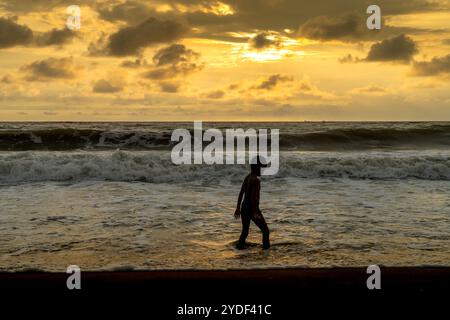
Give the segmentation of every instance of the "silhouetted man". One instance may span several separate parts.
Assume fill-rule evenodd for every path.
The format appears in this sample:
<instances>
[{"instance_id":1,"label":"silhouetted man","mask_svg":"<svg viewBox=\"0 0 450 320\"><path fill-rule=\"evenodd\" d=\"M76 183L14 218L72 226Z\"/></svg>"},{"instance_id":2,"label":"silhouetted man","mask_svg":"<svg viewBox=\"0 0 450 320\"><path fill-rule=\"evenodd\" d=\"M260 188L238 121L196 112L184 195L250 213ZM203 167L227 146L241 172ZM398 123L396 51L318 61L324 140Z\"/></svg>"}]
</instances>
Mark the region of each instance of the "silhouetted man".
<instances>
[{"instance_id":1,"label":"silhouetted man","mask_svg":"<svg viewBox=\"0 0 450 320\"><path fill-rule=\"evenodd\" d=\"M261 229L263 236L263 248L266 249L270 248L269 230L264 218L259 208L260 192L260 185L261 167L266 167L267 165L262 164L259 155L254 162L257 162L251 164L251 173L246 176L243 183L239 194L237 206L234 216L237 220L241 216L242 226L242 232L238 244L238 248L245 248L245 241L248 235L251 220ZM244 198L242 203L243 196Z\"/></svg>"}]
</instances>

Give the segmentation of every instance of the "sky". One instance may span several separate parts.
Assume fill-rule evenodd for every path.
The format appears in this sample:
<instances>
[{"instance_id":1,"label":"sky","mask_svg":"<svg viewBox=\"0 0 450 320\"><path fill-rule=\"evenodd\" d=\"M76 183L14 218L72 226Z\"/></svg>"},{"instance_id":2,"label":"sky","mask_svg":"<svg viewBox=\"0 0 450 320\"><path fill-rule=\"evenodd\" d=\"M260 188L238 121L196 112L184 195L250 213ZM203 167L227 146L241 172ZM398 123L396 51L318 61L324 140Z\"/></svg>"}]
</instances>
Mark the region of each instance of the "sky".
<instances>
[{"instance_id":1,"label":"sky","mask_svg":"<svg viewBox=\"0 0 450 320\"><path fill-rule=\"evenodd\" d=\"M150 1L134 0L0 0L0 121L326 121L407 121L450 120L450 0L314 0L154 0ZM381 8L382 20L381 30L369 30L366 25L368 6L375 4ZM79 30L69 30L66 25L69 5L79 5L81 14Z\"/></svg>"}]
</instances>

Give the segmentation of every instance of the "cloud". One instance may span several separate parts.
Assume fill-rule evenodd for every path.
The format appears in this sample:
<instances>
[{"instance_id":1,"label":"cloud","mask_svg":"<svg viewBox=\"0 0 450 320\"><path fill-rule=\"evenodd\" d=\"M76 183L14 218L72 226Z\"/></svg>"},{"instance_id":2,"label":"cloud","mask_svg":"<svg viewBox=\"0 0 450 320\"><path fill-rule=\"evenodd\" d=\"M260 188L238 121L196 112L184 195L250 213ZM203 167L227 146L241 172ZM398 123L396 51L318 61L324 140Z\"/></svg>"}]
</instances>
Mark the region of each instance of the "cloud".
<instances>
[{"instance_id":1,"label":"cloud","mask_svg":"<svg viewBox=\"0 0 450 320\"><path fill-rule=\"evenodd\" d=\"M342 63L353 63L358 61L358 58L353 57L351 54L349 54L343 57L338 59L339 62Z\"/></svg>"},{"instance_id":2,"label":"cloud","mask_svg":"<svg viewBox=\"0 0 450 320\"><path fill-rule=\"evenodd\" d=\"M384 94L388 93L388 89L385 88L374 84L371 84L365 87L355 88L349 91L353 94L368 95L386 95Z\"/></svg>"},{"instance_id":3,"label":"cloud","mask_svg":"<svg viewBox=\"0 0 450 320\"><path fill-rule=\"evenodd\" d=\"M398 62L407 62L411 61L414 55L418 53L418 49L417 45L414 40L409 37L405 35L401 35L390 39L384 40L373 45L372 46L365 61L372 62L380 61L381 62L387 61Z\"/></svg>"},{"instance_id":4,"label":"cloud","mask_svg":"<svg viewBox=\"0 0 450 320\"><path fill-rule=\"evenodd\" d=\"M276 38L272 35L269 33L265 32L261 32L249 40L249 43L252 48L259 50L268 48L273 47L279 47L280 45L280 40Z\"/></svg>"},{"instance_id":5,"label":"cloud","mask_svg":"<svg viewBox=\"0 0 450 320\"><path fill-rule=\"evenodd\" d=\"M332 92L324 91L319 88L306 77L300 80L286 75L275 74L269 75L262 79L250 80L243 80L239 83L234 83L219 89L211 91L201 94L201 98L205 98L204 103L208 105L211 101L206 99L215 99L218 105L234 105L272 106L287 102L306 104L310 105L326 101L341 102L348 98L344 96L338 96Z\"/></svg>"},{"instance_id":6,"label":"cloud","mask_svg":"<svg viewBox=\"0 0 450 320\"><path fill-rule=\"evenodd\" d=\"M403 27L391 26L384 22L381 30L369 30L366 25L367 16L360 13L352 12L339 15L313 17L300 26L297 35L304 38L322 41L330 41L337 40L345 42L355 42L381 40L401 35L405 33L412 34L418 34L442 32L442 30L425 29L409 27Z\"/></svg>"},{"instance_id":7,"label":"cloud","mask_svg":"<svg viewBox=\"0 0 450 320\"><path fill-rule=\"evenodd\" d=\"M61 0L23 0L19 1L11 0L0 0L0 6L11 12L20 12L20 13L36 11L46 10L50 10L61 2Z\"/></svg>"},{"instance_id":8,"label":"cloud","mask_svg":"<svg viewBox=\"0 0 450 320\"><path fill-rule=\"evenodd\" d=\"M6 84L13 84L17 82L17 78L13 75L9 74L7 74L1 78L0 82Z\"/></svg>"},{"instance_id":9,"label":"cloud","mask_svg":"<svg viewBox=\"0 0 450 320\"><path fill-rule=\"evenodd\" d=\"M0 48L6 48L20 45L41 46L63 45L71 41L76 35L76 33L65 28L63 29L57 29L55 28L47 32L39 33L34 33L27 25L20 25L11 19L0 18Z\"/></svg>"},{"instance_id":10,"label":"cloud","mask_svg":"<svg viewBox=\"0 0 450 320\"><path fill-rule=\"evenodd\" d=\"M153 60L157 66L161 66L169 64L177 64L191 61L192 60L196 60L199 56L199 54L191 50L186 48L183 44L174 44L164 48L160 50L154 55Z\"/></svg>"},{"instance_id":11,"label":"cloud","mask_svg":"<svg viewBox=\"0 0 450 320\"><path fill-rule=\"evenodd\" d=\"M6 48L15 46L20 45L27 45L32 41L33 37L33 33L31 29L26 26L17 24L13 19L0 18L0 48Z\"/></svg>"},{"instance_id":12,"label":"cloud","mask_svg":"<svg viewBox=\"0 0 450 320\"><path fill-rule=\"evenodd\" d=\"M308 20L299 28L299 35L306 38L325 41L330 40L345 40L358 39L362 38L367 31L367 28L365 24L365 19L359 15L354 13L350 13L342 16L319 16Z\"/></svg>"},{"instance_id":13,"label":"cloud","mask_svg":"<svg viewBox=\"0 0 450 320\"><path fill-rule=\"evenodd\" d=\"M121 65L122 67L127 68L139 68L147 66L148 64L146 60L141 58L137 58L139 59L131 60L127 60L122 62Z\"/></svg>"},{"instance_id":14,"label":"cloud","mask_svg":"<svg viewBox=\"0 0 450 320\"><path fill-rule=\"evenodd\" d=\"M147 4L142 2L136 1L126 1L122 3L114 3L112 4L107 2L100 5L98 11L101 18L108 21L121 21L130 22L143 21L151 15L155 13Z\"/></svg>"},{"instance_id":15,"label":"cloud","mask_svg":"<svg viewBox=\"0 0 450 320\"><path fill-rule=\"evenodd\" d=\"M118 84L114 84L109 81L104 79L99 79L101 80L96 81L93 87L93 92L98 93L112 93L119 92L123 90L122 86Z\"/></svg>"},{"instance_id":16,"label":"cloud","mask_svg":"<svg viewBox=\"0 0 450 320\"><path fill-rule=\"evenodd\" d=\"M147 72L144 76L149 79L158 80L174 78L180 76L185 76L194 72L201 70L202 66L195 63L183 63L181 64L177 64L171 65L167 67L158 68L154 68Z\"/></svg>"},{"instance_id":17,"label":"cloud","mask_svg":"<svg viewBox=\"0 0 450 320\"><path fill-rule=\"evenodd\" d=\"M222 90L216 90L211 92L206 95L206 98L211 99L220 99L224 97L225 96L225 92Z\"/></svg>"},{"instance_id":18,"label":"cloud","mask_svg":"<svg viewBox=\"0 0 450 320\"><path fill-rule=\"evenodd\" d=\"M330 0L255 0L251 1L245 0L223 0L223 2L228 4L233 7L235 14L214 19L207 15L199 13L191 13L187 14L188 21L194 26L203 26L212 32L216 29L231 31L266 30L273 30L281 32L285 29L297 30L299 26L304 24L312 17L322 16L333 17L346 15L350 12L361 12L362 19L361 24L364 28L366 20L365 10L370 3L369 1L353 0L340 1ZM436 1L418 0L378 0L377 3L383 10L383 15L391 15L423 12L448 8L448 4ZM355 31L359 29L359 26L355 29L354 25L351 19L343 22L336 21L336 26L341 28L338 34L344 32L346 26L350 26L350 30ZM346 24L350 21L350 25Z\"/></svg>"},{"instance_id":19,"label":"cloud","mask_svg":"<svg viewBox=\"0 0 450 320\"><path fill-rule=\"evenodd\" d=\"M340 98L333 93L321 90L307 78L302 79L304 80L296 81L294 83L294 87L292 90L292 96L294 100L317 101L326 100L335 101Z\"/></svg>"},{"instance_id":20,"label":"cloud","mask_svg":"<svg viewBox=\"0 0 450 320\"><path fill-rule=\"evenodd\" d=\"M155 80L161 80L173 78L180 76L185 76L194 72L201 70L203 66L196 61L200 58L200 54L193 51L180 44L173 44L159 50L153 57L154 65L149 71L145 73L144 77Z\"/></svg>"},{"instance_id":21,"label":"cloud","mask_svg":"<svg viewBox=\"0 0 450 320\"><path fill-rule=\"evenodd\" d=\"M276 74L271 76L266 79L261 83L255 87L256 89L267 90L271 90L275 88L279 83L293 81L293 78L285 76L283 76L279 74Z\"/></svg>"},{"instance_id":22,"label":"cloud","mask_svg":"<svg viewBox=\"0 0 450 320\"><path fill-rule=\"evenodd\" d=\"M449 45L450 47L450 39L445 39L441 42L445 45Z\"/></svg>"},{"instance_id":23,"label":"cloud","mask_svg":"<svg viewBox=\"0 0 450 320\"><path fill-rule=\"evenodd\" d=\"M72 57L68 58L50 58L43 60L36 61L30 64L21 67L21 71L27 73L26 79L30 81L48 80L55 79L72 79L76 77L77 73L77 69L73 62L73 58Z\"/></svg>"},{"instance_id":24,"label":"cloud","mask_svg":"<svg viewBox=\"0 0 450 320\"><path fill-rule=\"evenodd\" d=\"M414 62L413 64L412 71L413 75L420 76L435 76L443 74L450 74L450 54L443 57L435 57L430 61Z\"/></svg>"},{"instance_id":25,"label":"cloud","mask_svg":"<svg viewBox=\"0 0 450 320\"><path fill-rule=\"evenodd\" d=\"M321 16L332 17L346 16L351 12L359 12L361 18L360 25L364 28L366 19L365 10L371 3L367 1L355 0L338 1L334 0L242 0L228 0L212 1L198 0L150 1L138 0L116 1L111 0L102 2L96 5L100 17L109 21L124 21L129 24L139 22L148 17L154 16L163 19L186 21L189 25L195 28L197 37L229 41L242 41L241 37L229 36L228 32L254 32L254 30L273 30L280 33L285 33L285 29L296 30L313 17ZM377 4L383 9L383 16L388 16L412 13L426 12L449 9L447 1L411 0L378 0ZM373 40L374 36L383 34L394 35L386 30L379 32L370 32L366 30L364 39ZM402 31L411 35L411 31Z\"/></svg>"},{"instance_id":26,"label":"cloud","mask_svg":"<svg viewBox=\"0 0 450 320\"><path fill-rule=\"evenodd\" d=\"M255 30L274 30L282 33L284 29L296 30L309 19L320 15L329 16L336 16L355 11L363 13L370 3L369 1L355 0L338 1L334 0L238 0L222 0L218 1L192 0L157 1L135 0L77 0L76 5L86 5L97 10L101 18L108 21L124 21L130 24L143 21L148 17L155 16L166 19L172 19L177 18L187 22L198 29L202 37L219 38L224 36L224 32L237 32ZM377 4L383 9L383 15L389 16L402 14L426 12L449 9L448 1L444 0L378 0ZM62 7L74 4L72 0L0 0L0 5L10 12L28 12L51 11L57 7Z\"/></svg>"},{"instance_id":27,"label":"cloud","mask_svg":"<svg viewBox=\"0 0 450 320\"><path fill-rule=\"evenodd\" d=\"M341 63L375 62L395 62L408 63L412 60L414 55L418 53L418 48L414 40L409 37L404 35L401 35L396 37L378 42L372 45L366 58L355 57L349 54L337 60Z\"/></svg>"},{"instance_id":28,"label":"cloud","mask_svg":"<svg viewBox=\"0 0 450 320\"><path fill-rule=\"evenodd\" d=\"M60 46L68 43L73 40L72 39L76 37L76 33L66 28L62 29L58 29L54 28L54 29L36 36L35 41L38 46L50 46L55 45Z\"/></svg>"},{"instance_id":29,"label":"cloud","mask_svg":"<svg viewBox=\"0 0 450 320\"><path fill-rule=\"evenodd\" d=\"M169 20L161 20L154 18L150 18L134 26L125 27L110 35L107 39L101 38L97 44L91 44L89 50L92 56L102 54L114 56L121 56L138 55L144 48L163 43L169 43L179 39L187 33L188 29L186 26L178 22Z\"/></svg>"},{"instance_id":30,"label":"cloud","mask_svg":"<svg viewBox=\"0 0 450 320\"><path fill-rule=\"evenodd\" d=\"M170 93L174 93L178 92L181 86L181 84L176 82L168 82L164 81L159 84L162 92Z\"/></svg>"},{"instance_id":31,"label":"cloud","mask_svg":"<svg viewBox=\"0 0 450 320\"><path fill-rule=\"evenodd\" d=\"M92 6L96 4L96 0L77 0L74 4L74 0L10 0L0 0L0 7L4 7L8 11L18 13L23 13L43 11L51 11L57 7L66 7L73 4L82 5L90 5Z\"/></svg>"}]
</instances>

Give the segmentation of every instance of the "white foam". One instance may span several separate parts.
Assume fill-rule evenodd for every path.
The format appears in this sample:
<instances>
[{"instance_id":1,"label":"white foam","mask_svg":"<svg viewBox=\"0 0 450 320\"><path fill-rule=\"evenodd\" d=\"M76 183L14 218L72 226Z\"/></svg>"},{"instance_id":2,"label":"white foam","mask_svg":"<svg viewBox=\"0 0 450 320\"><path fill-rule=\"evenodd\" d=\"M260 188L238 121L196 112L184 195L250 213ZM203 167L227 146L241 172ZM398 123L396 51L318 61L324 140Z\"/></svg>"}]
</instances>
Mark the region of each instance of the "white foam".
<instances>
[{"instance_id":1,"label":"white foam","mask_svg":"<svg viewBox=\"0 0 450 320\"><path fill-rule=\"evenodd\" d=\"M248 170L247 166L241 165L185 165L175 166L170 159L170 153L165 151L133 152L117 150L113 151L89 152L85 151L71 152L13 152L0 154L0 181L4 182L94 180L129 181L142 181L156 183L166 183L188 181L208 181L216 179L232 181L241 179ZM387 153L315 153L281 152L280 169L279 173L275 178L291 177L304 178L340 178L363 179L405 179L450 180L450 153Z\"/></svg>"}]
</instances>

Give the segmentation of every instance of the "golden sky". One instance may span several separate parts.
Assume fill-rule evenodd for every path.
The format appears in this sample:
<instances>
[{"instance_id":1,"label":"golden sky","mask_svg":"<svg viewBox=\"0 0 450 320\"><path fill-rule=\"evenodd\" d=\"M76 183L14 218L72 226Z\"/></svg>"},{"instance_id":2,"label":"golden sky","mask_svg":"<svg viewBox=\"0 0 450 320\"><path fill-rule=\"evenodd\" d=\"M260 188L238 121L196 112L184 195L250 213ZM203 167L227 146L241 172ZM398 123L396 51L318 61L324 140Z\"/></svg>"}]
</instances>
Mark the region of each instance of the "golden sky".
<instances>
[{"instance_id":1,"label":"golden sky","mask_svg":"<svg viewBox=\"0 0 450 320\"><path fill-rule=\"evenodd\" d=\"M0 121L163 121L222 120L245 121L364 120L450 120L450 0L314 0L154 0L150 1L136 0L0 0ZM367 30L367 7L372 4L380 5L383 18L382 30ZM66 29L67 14L66 9L69 5L79 5L81 9L81 28L77 32Z\"/></svg>"}]
</instances>

